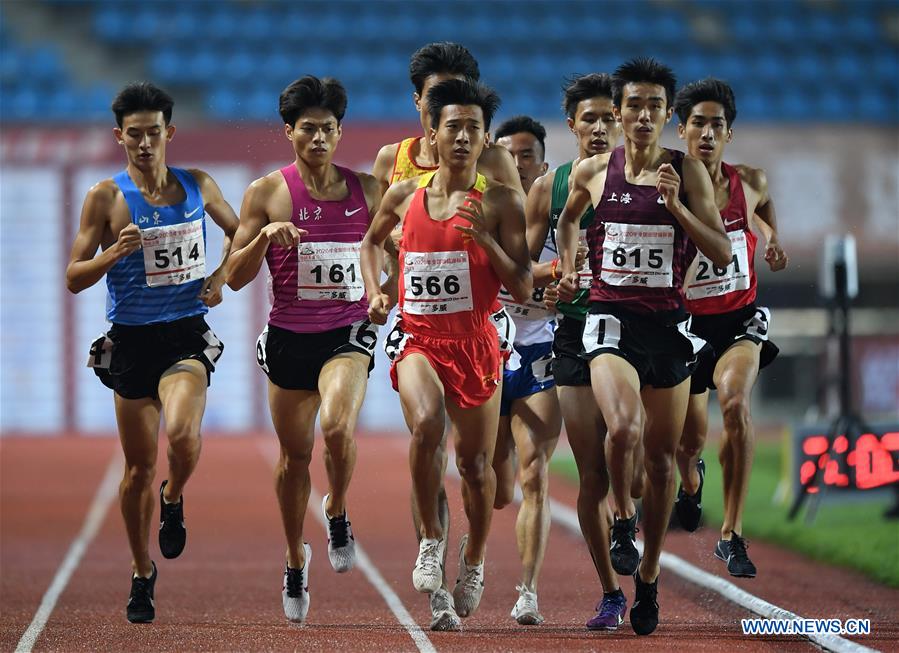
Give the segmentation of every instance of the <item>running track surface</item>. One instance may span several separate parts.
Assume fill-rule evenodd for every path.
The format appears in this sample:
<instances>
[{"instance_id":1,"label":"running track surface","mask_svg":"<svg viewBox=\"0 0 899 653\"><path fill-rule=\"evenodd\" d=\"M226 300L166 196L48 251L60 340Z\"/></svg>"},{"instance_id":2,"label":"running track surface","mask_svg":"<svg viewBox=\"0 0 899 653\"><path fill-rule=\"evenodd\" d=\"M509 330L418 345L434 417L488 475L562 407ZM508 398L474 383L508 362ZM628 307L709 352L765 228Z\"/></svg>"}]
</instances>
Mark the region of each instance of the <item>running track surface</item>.
<instances>
[{"instance_id":1,"label":"running track surface","mask_svg":"<svg viewBox=\"0 0 899 653\"><path fill-rule=\"evenodd\" d=\"M278 451L274 435L235 438L206 438L200 464L184 495L189 544L179 560L165 560L160 556L153 526L150 549L160 571L156 589L157 618L153 625L129 625L123 609L129 592L129 554L116 500L111 504L36 643L33 650L72 651L119 650L152 651L212 650L417 651L416 643L359 568L338 576L328 564L325 531L311 513L321 508L311 501L304 534L314 550L310 577L311 607L305 628L286 623L279 599L285 546L272 485L272 467ZM637 638L627 621L616 633L589 633L583 626L601 592L583 541L554 522L539 588L540 607L547 621L540 627L519 627L510 617L520 571L514 536L515 505L495 513L487 553L486 589L478 612L465 621L462 633L430 633L427 598L412 589L411 572L417 552L409 511L410 480L407 464L407 438L392 436L358 437L359 459L349 496L349 516L358 542L437 651L537 651L638 650L650 645L670 650L812 650L812 644L796 637L746 637L740 630L740 620L753 614L664 570L660 585L661 625L651 638ZM119 446L116 438L6 438L0 439L0 651L14 651L81 527L95 493ZM733 579L737 585L763 599L807 618L871 618L873 634L856 640L875 649L899 651L899 594L845 570L835 569L755 541L750 551L761 572L755 580ZM708 572L727 575L712 553L717 533L706 527L695 534L669 533L665 548ZM450 579L454 579L464 519L457 480L446 476L453 518L448 561ZM577 488L555 477L550 492L556 500L573 507ZM318 441L313 466L313 488L321 494L328 491ZM161 438L156 488L165 473L165 441ZM631 603L634 585L628 577L621 584Z\"/></svg>"}]
</instances>

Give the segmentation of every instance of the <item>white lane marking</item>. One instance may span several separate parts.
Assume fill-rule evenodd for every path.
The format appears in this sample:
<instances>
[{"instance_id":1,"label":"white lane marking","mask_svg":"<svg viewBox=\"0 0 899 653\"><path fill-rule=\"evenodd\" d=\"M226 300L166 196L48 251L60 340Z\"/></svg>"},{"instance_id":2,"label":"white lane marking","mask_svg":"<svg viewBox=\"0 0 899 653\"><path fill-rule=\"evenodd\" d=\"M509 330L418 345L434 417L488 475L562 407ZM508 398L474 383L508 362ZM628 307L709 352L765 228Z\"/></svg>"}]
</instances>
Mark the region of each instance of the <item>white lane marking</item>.
<instances>
[{"instance_id":1,"label":"white lane marking","mask_svg":"<svg viewBox=\"0 0 899 653\"><path fill-rule=\"evenodd\" d=\"M117 449L110 460L103 478L93 499L80 532L72 543L44 596L39 607L27 629L20 639L16 648L16 653L29 653L42 632L60 597L78 566L85 552L97 533L110 507L117 495L124 462L121 452Z\"/></svg>"},{"instance_id":2,"label":"white lane marking","mask_svg":"<svg viewBox=\"0 0 899 653\"><path fill-rule=\"evenodd\" d=\"M357 564L371 585L376 589L398 621L406 630L421 653L436 653L436 650L429 638L406 609L401 600L386 581L360 544L356 541L356 554ZM310 502L307 507L307 514L313 514L327 534L327 524L321 511L317 507L322 503L322 496L312 487L310 495ZM278 449L276 444L270 441L261 441L258 445L264 456L272 466L276 465L278 460Z\"/></svg>"}]
</instances>

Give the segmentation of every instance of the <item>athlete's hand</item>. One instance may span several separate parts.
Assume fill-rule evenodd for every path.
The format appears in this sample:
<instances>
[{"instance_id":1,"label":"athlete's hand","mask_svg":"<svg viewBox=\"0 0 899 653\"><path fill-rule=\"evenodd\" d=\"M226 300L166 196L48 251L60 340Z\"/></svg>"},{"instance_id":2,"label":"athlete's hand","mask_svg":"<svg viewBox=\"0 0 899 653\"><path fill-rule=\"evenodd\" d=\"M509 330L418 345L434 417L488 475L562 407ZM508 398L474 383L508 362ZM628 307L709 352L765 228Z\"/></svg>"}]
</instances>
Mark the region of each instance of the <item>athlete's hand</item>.
<instances>
[{"instance_id":1,"label":"athlete's hand","mask_svg":"<svg viewBox=\"0 0 899 653\"><path fill-rule=\"evenodd\" d=\"M679 190L681 179L673 167L670 163L666 163L659 166L658 171L658 177L656 187L659 193L663 199L666 207L669 211L673 211L679 199Z\"/></svg>"},{"instance_id":2,"label":"athlete's hand","mask_svg":"<svg viewBox=\"0 0 899 653\"><path fill-rule=\"evenodd\" d=\"M225 276L223 268L219 268L205 279L198 297L207 307L213 307L221 303L223 299L222 288L225 282Z\"/></svg>"},{"instance_id":3,"label":"athlete's hand","mask_svg":"<svg viewBox=\"0 0 899 653\"><path fill-rule=\"evenodd\" d=\"M369 302L368 315L371 322L377 325L385 325L389 312L392 306L389 296L386 293L380 292L368 298Z\"/></svg>"},{"instance_id":4,"label":"athlete's hand","mask_svg":"<svg viewBox=\"0 0 899 653\"><path fill-rule=\"evenodd\" d=\"M463 240L467 237L471 238L476 243L483 248L494 238L487 228L487 223L483 213L483 207L479 200L471 198L465 201L466 203L459 207L457 211L458 216L469 221L472 226L466 227L458 225L454 225L455 229L463 233Z\"/></svg>"},{"instance_id":5,"label":"athlete's hand","mask_svg":"<svg viewBox=\"0 0 899 653\"><path fill-rule=\"evenodd\" d=\"M579 271L583 269L587 260L588 252L588 248L586 243L579 240L576 254L575 263L575 270Z\"/></svg>"},{"instance_id":6,"label":"athlete's hand","mask_svg":"<svg viewBox=\"0 0 899 653\"><path fill-rule=\"evenodd\" d=\"M299 244L301 237L307 235L308 231L302 229L298 229L293 223L285 221L278 221L267 224L260 232L269 242L284 248L290 248L295 247Z\"/></svg>"},{"instance_id":7,"label":"athlete's hand","mask_svg":"<svg viewBox=\"0 0 899 653\"><path fill-rule=\"evenodd\" d=\"M579 280L577 272L563 276L558 285L558 301L571 302L574 300L575 296L579 289Z\"/></svg>"},{"instance_id":8,"label":"athlete's hand","mask_svg":"<svg viewBox=\"0 0 899 653\"><path fill-rule=\"evenodd\" d=\"M551 311L555 311L556 309L559 296L559 292L556 284L552 284L544 288L543 301L546 308Z\"/></svg>"},{"instance_id":9,"label":"athlete's hand","mask_svg":"<svg viewBox=\"0 0 899 653\"><path fill-rule=\"evenodd\" d=\"M778 242L777 238L773 238L767 242L764 259L768 262L770 269L774 272L782 270L786 268L788 264L788 258Z\"/></svg>"},{"instance_id":10,"label":"athlete's hand","mask_svg":"<svg viewBox=\"0 0 899 653\"><path fill-rule=\"evenodd\" d=\"M117 261L131 254L141 247L140 229L136 224L131 223L120 231L117 239L111 248Z\"/></svg>"}]
</instances>

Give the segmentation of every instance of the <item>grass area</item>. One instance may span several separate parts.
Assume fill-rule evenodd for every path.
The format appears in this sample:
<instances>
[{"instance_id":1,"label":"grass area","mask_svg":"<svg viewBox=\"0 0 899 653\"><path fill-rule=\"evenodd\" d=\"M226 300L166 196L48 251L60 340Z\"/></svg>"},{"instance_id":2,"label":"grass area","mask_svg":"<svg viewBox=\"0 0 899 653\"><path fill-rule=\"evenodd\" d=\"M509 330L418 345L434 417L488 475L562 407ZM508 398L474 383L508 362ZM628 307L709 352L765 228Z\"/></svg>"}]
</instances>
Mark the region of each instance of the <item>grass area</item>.
<instances>
[{"instance_id":1,"label":"grass area","mask_svg":"<svg viewBox=\"0 0 899 653\"><path fill-rule=\"evenodd\" d=\"M777 544L826 563L856 569L874 580L899 588L899 523L882 519L882 514L889 503L888 498L840 503L825 496L819 507L814 523L806 524L803 514L793 522L787 520L788 506L772 501L781 477L782 446L773 442L758 442L744 517L744 536ZM707 467L703 503L705 528L719 529L724 514L721 487L721 469L717 459L717 442L707 445L704 456ZM561 455L552 459L551 470L576 482L577 473L574 461L570 456Z\"/></svg>"}]
</instances>

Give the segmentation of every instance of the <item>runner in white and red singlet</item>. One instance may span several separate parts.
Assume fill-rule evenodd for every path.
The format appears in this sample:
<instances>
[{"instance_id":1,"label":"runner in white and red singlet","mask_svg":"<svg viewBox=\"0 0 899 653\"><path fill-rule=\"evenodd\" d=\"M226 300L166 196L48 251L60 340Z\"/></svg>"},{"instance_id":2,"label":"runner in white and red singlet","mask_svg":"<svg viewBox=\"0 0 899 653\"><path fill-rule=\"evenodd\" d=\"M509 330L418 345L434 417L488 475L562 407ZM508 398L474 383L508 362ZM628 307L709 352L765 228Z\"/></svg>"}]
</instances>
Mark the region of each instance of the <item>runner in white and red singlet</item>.
<instances>
[{"instance_id":1,"label":"runner in white and red singlet","mask_svg":"<svg viewBox=\"0 0 899 653\"><path fill-rule=\"evenodd\" d=\"M686 142L689 154L704 163L714 186L716 203L733 250L731 263L719 267L700 253L689 270L685 288L688 310L693 316L691 331L711 344L713 355L704 358L691 378L691 396L677 457L682 480L674 507L682 527L691 532L699 526L705 466L700 457L707 436L709 388L717 388L724 424L719 454L724 485L724 519L714 555L726 562L730 575L751 578L757 574L742 537L742 517L752 462L754 432L750 412L750 397L759 371L774 359L779 349L768 339L770 311L755 304L757 284L754 261L757 239L751 228L751 216L758 215L767 240L765 257L773 271L784 269L787 260L778 242L775 215L764 171L743 165L733 166L723 162L725 146L733 137L732 126L737 114L733 91L723 80L707 79L686 85L678 94L674 106L679 119L678 134Z\"/></svg>"},{"instance_id":2,"label":"runner in white and red singlet","mask_svg":"<svg viewBox=\"0 0 899 653\"><path fill-rule=\"evenodd\" d=\"M704 342L689 333L682 292L683 280L695 246L719 266L729 263L732 250L714 203L714 194L708 174L700 162L659 144L664 125L670 120L676 80L671 69L647 57L623 63L613 75L613 104L625 137L624 146L610 153L594 155L578 165L570 194L557 226L563 278L559 287L571 296L579 285L575 264L579 220L591 202L596 215L587 235L593 282L590 293L590 310L583 333L584 357L590 360L591 386L609 431L608 462L616 511L612 532L611 561L617 573L633 573L637 593L629 617L636 634L648 635L658 626L657 588L660 556L675 492L674 453L682 431L689 392L688 379ZM635 546L636 514L631 495L633 448L643 439L646 482L643 500L644 553L641 562Z\"/></svg>"},{"instance_id":3,"label":"runner in white and red singlet","mask_svg":"<svg viewBox=\"0 0 899 653\"><path fill-rule=\"evenodd\" d=\"M265 258L272 278L273 304L267 326L257 341L257 363L268 376L269 406L282 451L276 474L276 489L287 541L287 563L281 600L288 620L303 623L309 608L308 571L312 548L303 541L303 523L310 491L309 464L314 443L315 419L319 414L330 490L321 507L328 524L328 549L331 566L338 572L348 571L355 563L354 537L346 513L346 494L356 459L354 431L374 359L377 330L366 317L368 308L359 260L360 243L379 202L380 192L374 177L331 164L338 143L347 102L345 90L337 80L307 76L292 83L281 93L279 110L295 154L295 162L252 183L243 200L240 226L229 263L228 280L230 287L239 289L255 279Z\"/></svg>"}]
</instances>

